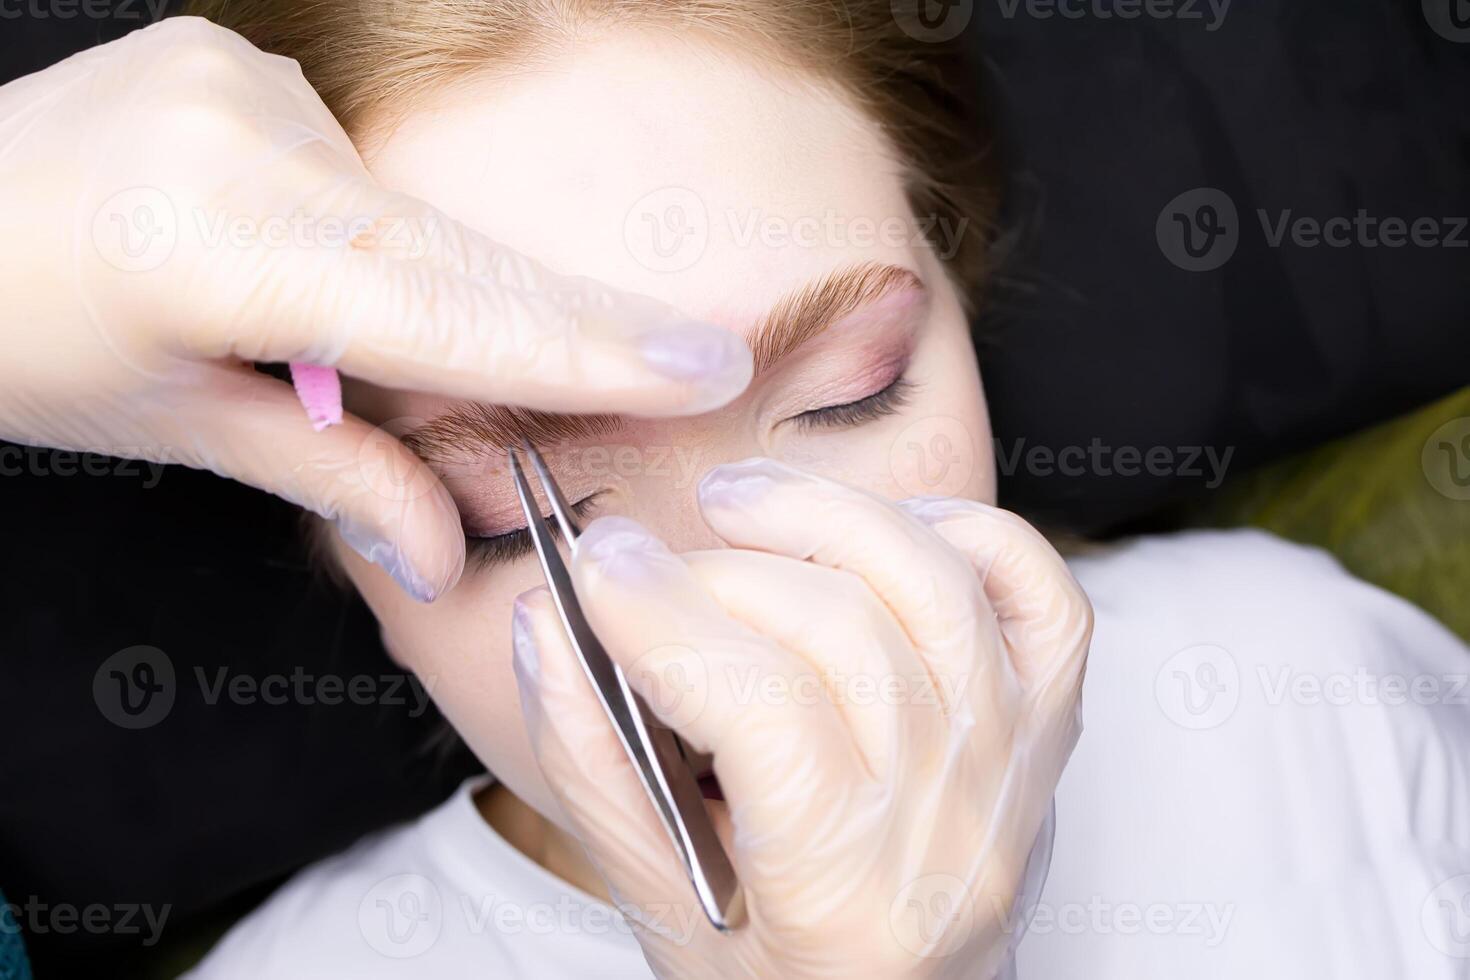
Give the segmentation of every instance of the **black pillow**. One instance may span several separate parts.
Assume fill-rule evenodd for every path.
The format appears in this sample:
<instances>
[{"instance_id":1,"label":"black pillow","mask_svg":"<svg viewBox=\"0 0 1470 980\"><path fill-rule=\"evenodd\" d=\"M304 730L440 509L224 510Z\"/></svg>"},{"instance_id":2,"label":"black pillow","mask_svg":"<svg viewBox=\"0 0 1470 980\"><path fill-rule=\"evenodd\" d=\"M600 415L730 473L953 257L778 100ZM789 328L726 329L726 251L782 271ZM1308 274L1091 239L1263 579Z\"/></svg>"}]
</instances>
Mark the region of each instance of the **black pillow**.
<instances>
[{"instance_id":1,"label":"black pillow","mask_svg":"<svg viewBox=\"0 0 1470 980\"><path fill-rule=\"evenodd\" d=\"M1338 0L1262 0L1222 4L1217 0L982 0L948 5L953 22L972 16L963 39L985 64L1008 177L1006 221L983 370L993 418L1003 503L1053 524L1097 532L1141 516L1179 495L1213 489L1221 471L1231 474L1419 406L1470 382L1470 17L1462 0L1343 3Z\"/></svg>"},{"instance_id":2,"label":"black pillow","mask_svg":"<svg viewBox=\"0 0 1470 980\"><path fill-rule=\"evenodd\" d=\"M0 561L0 665L0 888L21 911L16 915L41 977L67 966L90 975L118 975L119 957L154 946L144 908L163 920L165 938L229 897L260 890L302 864L342 848L363 833L430 809L479 766L468 752L441 737L444 725L422 688L384 655L374 619L358 599L325 582L304 556L296 509L254 490L188 469L0 444L6 518ZM75 910L103 905L116 929L78 929Z\"/></svg>"}]
</instances>

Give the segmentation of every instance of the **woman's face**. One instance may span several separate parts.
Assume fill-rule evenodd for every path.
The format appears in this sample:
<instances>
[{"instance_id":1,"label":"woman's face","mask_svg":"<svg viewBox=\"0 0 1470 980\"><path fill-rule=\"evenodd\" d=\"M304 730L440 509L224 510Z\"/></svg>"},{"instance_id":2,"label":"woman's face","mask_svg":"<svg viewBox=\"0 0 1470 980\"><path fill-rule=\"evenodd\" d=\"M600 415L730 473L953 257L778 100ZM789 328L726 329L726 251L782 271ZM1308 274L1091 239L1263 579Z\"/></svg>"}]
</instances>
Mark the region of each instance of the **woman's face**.
<instances>
[{"instance_id":1,"label":"woman's face","mask_svg":"<svg viewBox=\"0 0 1470 980\"><path fill-rule=\"evenodd\" d=\"M830 93L750 58L691 41L632 34L598 39L506 78L481 78L445 93L368 153L369 168L383 185L427 200L471 226L563 273L584 275L651 296L743 335L757 351L757 376L741 399L713 413L682 419L536 419L530 424L563 490L587 520L614 513L640 520L678 552L722 546L700 519L694 490L710 466L758 455L774 457L895 499L928 492L992 500L994 483L988 421L966 319L938 259L968 229L932 228L906 204L901 173L874 125ZM390 652L417 673L479 758L521 798L553 818L557 813L528 746L511 666L510 611L517 594L543 583L504 466L505 412L428 395L358 387L348 393L352 408L397 433L418 428L414 443L456 497L469 539L463 581L431 606L410 601L382 572L339 545L340 559L375 612Z\"/></svg>"}]
</instances>

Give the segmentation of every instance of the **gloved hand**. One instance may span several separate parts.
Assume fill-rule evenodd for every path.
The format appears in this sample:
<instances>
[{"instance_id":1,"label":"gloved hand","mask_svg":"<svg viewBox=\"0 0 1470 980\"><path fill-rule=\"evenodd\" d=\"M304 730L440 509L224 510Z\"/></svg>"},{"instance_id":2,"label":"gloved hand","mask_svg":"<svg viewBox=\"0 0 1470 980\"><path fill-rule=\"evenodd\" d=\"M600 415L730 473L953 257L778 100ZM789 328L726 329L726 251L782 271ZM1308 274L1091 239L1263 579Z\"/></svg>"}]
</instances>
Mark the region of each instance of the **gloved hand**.
<instances>
[{"instance_id":1,"label":"gloved hand","mask_svg":"<svg viewBox=\"0 0 1470 980\"><path fill-rule=\"evenodd\" d=\"M192 17L162 22L0 88L0 355L0 438L40 445L183 463L266 489L337 521L347 541L423 600L445 592L461 574L465 547L458 514L442 484L395 439L351 417L332 430L316 433L288 385L253 370L250 362L299 362L330 366L380 385L556 411L670 415L702 412L734 398L750 380L750 354L737 335L685 319L657 302L549 271L460 225L420 201L376 187L351 142L291 60L264 54L234 33Z\"/></svg>"},{"instance_id":2,"label":"gloved hand","mask_svg":"<svg viewBox=\"0 0 1470 980\"><path fill-rule=\"evenodd\" d=\"M1090 605L1056 552L1025 521L971 501L919 499L897 505L762 458L714 469L699 487L704 519L732 548L675 555L633 521L612 517L593 521L576 544L573 571L579 598L610 654L659 717L697 751L710 755L729 810L715 809L716 823L745 889L749 923L723 936L705 923L666 836L562 633L545 589L522 595L515 615L516 666L528 728L543 773L660 977L995 977L1020 914L1012 907L1027 860L1080 727L1079 697L1092 621Z\"/></svg>"}]
</instances>

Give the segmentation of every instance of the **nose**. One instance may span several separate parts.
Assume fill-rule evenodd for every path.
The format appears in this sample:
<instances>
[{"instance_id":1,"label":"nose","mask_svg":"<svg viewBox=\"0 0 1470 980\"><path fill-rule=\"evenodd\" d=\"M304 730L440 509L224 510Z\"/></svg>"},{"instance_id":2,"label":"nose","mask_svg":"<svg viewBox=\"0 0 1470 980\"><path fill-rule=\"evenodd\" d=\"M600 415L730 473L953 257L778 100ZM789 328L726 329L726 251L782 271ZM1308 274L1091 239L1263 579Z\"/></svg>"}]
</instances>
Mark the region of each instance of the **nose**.
<instances>
[{"instance_id":1,"label":"nose","mask_svg":"<svg viewBox=\"0 0 1470 980\"><path fill-rule=\"evenodd\" d=\"M655 532L673 552L677 553L726 547L724 542L707 527L699 515L697 506L689 506L686 499L679 507L677 513L670 513L671 508L659 507L655 512L638 516L638 520Z\"/></svg>"},{"instance_id":2,"label":"nose","mask_svg":"<svg viewBox=\"0 0 1470 980\"><path fill-rule=\"evenodd\" d=\"M697 494L699 482L712 467L761 453L761 447L737 425L716 434L708 417L642 426L637 439L615 451L612 459L619 469L617 511L638 521L659 537L674 553L724 547L723 542L706 525L700 513ZM699 431L693 430L696 423L704 423Z\"/></svg>"},{"instance_id":3,"label":"nose","mask_svg":"<svg viewBox=\"0 0 1470 980\"><path fill-rule=\"evenodd\" d=\"M698 481L710 468L725 460L712 459L683 478L661 478L653 476L630 482L631 499L628 513L658 536L674 553L724 547L723 541L708 528L700 513L697 496Z\"/></svg>"}]
</instances>

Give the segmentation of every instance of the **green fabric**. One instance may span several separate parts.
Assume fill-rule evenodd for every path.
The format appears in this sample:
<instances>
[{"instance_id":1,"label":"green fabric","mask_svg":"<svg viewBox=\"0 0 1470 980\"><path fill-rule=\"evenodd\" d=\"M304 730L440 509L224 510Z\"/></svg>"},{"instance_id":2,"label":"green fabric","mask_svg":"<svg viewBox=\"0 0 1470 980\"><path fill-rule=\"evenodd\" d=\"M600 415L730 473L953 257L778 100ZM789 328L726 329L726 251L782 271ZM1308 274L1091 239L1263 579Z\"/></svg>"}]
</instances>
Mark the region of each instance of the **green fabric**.
<instances>
[{"instance_id":1,"label":"green fabric","mask_svg":"<svg viewBox=\"0 0 1470 980\"><path fill-rule=\"evenodd\" d=\"M1433 614L1461 636L1470 641L1470 387L1416 412L1332 443L1226 485L1221 494L1194 513L1201 522L1218 525L1252 524L1298 542L1320 546L1334 553L1354 575L1403 596Z\"/></svg>"},{"instance_id":2,"label":"green fabric","mask_svg":"<svg viewBox=\"0 0 1470 980\"><path fill-rule=\"evenodd\" d=\"M33 980L19 927L4 896L0 893L0 980Z\"/></svg>"}]
</instances>

